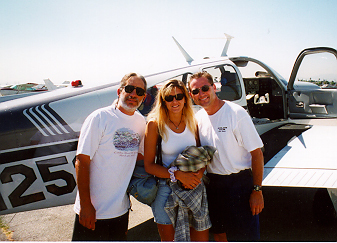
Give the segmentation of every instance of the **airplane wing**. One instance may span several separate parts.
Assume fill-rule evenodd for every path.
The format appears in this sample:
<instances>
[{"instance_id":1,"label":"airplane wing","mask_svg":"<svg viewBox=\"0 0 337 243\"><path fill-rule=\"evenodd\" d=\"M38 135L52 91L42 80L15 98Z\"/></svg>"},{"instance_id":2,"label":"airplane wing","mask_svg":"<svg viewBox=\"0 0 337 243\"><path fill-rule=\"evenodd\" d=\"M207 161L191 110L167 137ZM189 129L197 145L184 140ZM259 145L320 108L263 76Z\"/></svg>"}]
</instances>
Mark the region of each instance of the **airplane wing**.
<instances>
[{"instance_id":1,"label":"airplane wing","mask_svg":"<svg viewBox=\"0 0 337 243\"><path fill-rule=\"evenodd\" d=\"M279 135L285 141L273 141L274 134L263 134L261 137L266 144L267 154L271 159L265 164L263 186L269 186L296 187L327 188L337 188L337 156L335 143L337 135L337 126L322 126L316 125L312 126L292 124L289 124L276 128ZM284 147L273 156L270 152L276 143Z\"/></svg>"},{"instance_id":2,"label":"airplane wing","mask_svg":"<svg viewBox=\"0 0 337 243\"><path fill-rule=\"evenodd\" d=\"M25 93L15 94L3 96L0 96L0 103L3 102L15 99L22 98L28 96L40 94L45 92L46 91L43 91L39 92L31 92Z\"/></svg>"}]
</instances>

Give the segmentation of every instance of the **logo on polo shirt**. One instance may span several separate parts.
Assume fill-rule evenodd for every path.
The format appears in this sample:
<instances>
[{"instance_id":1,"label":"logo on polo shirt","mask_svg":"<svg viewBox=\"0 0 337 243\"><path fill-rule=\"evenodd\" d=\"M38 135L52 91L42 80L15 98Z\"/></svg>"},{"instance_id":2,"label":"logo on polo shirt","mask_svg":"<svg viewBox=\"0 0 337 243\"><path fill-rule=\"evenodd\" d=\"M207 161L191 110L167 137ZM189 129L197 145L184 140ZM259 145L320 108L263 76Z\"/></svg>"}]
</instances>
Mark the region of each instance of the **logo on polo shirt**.
<instances>
[{"instance_id":1,"label":"logo on polo shirt","mask_svg":"<svg viewBox=\"0 0 337 243\"><path fill-rule=\"evenodd\" d=\"M218 127L218 132L226 132L227 128L228 127Z\"/></svg>"}]
</instances>

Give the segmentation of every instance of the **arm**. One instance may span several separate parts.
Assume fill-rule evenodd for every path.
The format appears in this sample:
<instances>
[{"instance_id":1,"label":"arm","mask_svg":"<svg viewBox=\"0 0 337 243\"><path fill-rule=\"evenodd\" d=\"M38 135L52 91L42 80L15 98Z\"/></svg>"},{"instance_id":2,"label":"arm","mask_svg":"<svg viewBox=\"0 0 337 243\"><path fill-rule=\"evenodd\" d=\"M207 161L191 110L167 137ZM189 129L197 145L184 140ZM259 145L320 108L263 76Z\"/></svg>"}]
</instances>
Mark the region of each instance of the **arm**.
<instances>
[{"instance_id":1,"label":"arm","mask_svg":"<svg viewBox=\"0 0 337 243\"><path fill-rule=\"evenodd\" d=\"M144 152L144 164L146 172L150 174L154 175L160 178L171 178L167 168L164 167L155 163L156 149L158 134L158 129L157 125L155 121L149 121L146 127L145 133ZM188 188L193 188L199 184L200 180L197 176L190 172L177 171L174 173L176 178L184 184Z\"/></svg>"},{"instance_id":2,"label":"arm","mask_svg":"<svg viewBox=\"0 0 337 243\"><path fill-rule=\"evenodd\" d=\"M156 122L150 120L147 124L145 131L144 150L144 166L147 173L154 175L160 178L170 178L168 171L165 167L162 166L155 163L156 151L157 147L158 129Z\"/></svg>"},{"instance_id":3,"label":"arm","mask_svg":"<svg viewBox=\"0 0 337 243\"><path fill-rule=\"evenodd\" d=\"M79 154L76 158L76 163L75 165L77 177L78 193L79 191L81 210L80 208L79 220L80 224L89 229L95 230L96 215L96 211L91 202L90 193L90 163L91 161L88 155Z\"/></svg>"},{"instance_id":4,"label":"arm","mask_svg":"<svg viewBox=\"0 0 337 243\"><path fill-rule=\"evenodd\" d=\"M263 175L264 163L264 159L263 154L260 148L257 149L250 152L252 157L252 166L253 180L253 184L261 186L262 184ZM262 191L257 192L253 190L251 195L250 198L250 204L251 210L253 215L256 215L260 213L264 207L264 200L263 198Z\"/></svg>"},{"instance_id":5,"label":"arm","mask_svg":"<svg viewBox=\"0 0 337 243\"><path fill-rule=\"evenodd\" d=\"M197 172L193 172L194 176L195 175L201 180L204 174L205 169L206 171L206 166L204 167L198 171Z\"/></svg>"}]
</instances>

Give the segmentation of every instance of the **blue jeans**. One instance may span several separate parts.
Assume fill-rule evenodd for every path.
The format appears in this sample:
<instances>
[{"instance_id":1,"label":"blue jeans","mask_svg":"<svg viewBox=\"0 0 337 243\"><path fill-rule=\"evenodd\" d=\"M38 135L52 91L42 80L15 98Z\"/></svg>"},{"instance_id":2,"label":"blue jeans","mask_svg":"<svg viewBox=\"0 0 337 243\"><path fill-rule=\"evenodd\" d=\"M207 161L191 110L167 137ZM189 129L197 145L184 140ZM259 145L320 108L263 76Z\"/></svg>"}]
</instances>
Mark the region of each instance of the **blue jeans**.
<instances>
[{"instance_id":1,"label":"blue jeans","mask_svg":"<svg viewBox=\"0 0 337 243\"><path fill-rule=\"evenodd\" d=\"M168 198L172 191L170 187L166 184L166 179L160 179L158 183L158 189L156 198L151 205L152 210L154 217L154 221L158 224L170 225L172 223L169 217L164 209L164 207L166 203Z\"/></svg>"}]
</instances>

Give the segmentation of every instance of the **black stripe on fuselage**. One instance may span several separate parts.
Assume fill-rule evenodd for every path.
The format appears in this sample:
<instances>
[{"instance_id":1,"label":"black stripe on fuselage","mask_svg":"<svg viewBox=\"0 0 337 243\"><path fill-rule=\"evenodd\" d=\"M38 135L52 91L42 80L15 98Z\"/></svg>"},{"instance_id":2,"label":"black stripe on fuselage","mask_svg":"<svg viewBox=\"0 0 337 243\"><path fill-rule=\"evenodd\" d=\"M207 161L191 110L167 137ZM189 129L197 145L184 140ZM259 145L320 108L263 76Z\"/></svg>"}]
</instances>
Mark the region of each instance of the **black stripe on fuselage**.
<instances>
[{"instance_id":1,"label":"black stripe on fuselage","mask_svg":"<svg viewBox=\"0 0 337 243\"><path fill-rule=\"evenodd\" d=\"M54 154L62 153L67 152L76 151L77 147L77 141L73 141L73 142L51 145L47 145L42 147L28 148L30 149L18 148L17 150L13 151L7 152L0 154L0 164L5 164L18 161L30 159L37 158Z\"/></svg>"}]
</instances>

